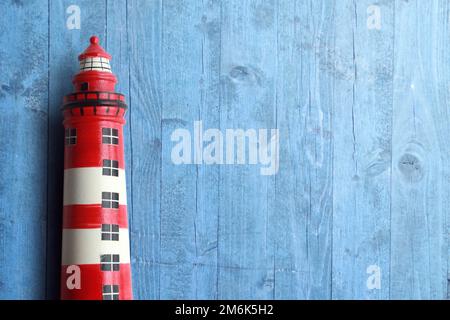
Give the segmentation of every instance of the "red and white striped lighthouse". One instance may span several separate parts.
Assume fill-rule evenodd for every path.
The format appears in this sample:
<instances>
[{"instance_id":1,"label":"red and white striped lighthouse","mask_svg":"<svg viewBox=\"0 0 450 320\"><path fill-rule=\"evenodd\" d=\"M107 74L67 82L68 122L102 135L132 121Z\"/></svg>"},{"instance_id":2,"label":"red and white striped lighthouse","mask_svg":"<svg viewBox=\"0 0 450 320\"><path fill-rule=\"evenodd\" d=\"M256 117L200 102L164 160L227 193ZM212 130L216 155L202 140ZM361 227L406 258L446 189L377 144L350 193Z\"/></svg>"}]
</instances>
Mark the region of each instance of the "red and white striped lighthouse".
<instances>
[{"instance_id":1,"label":"red and white striped lighthouse","mask_svg":"<svg viewBox=\"0 0 450 320\"><path fill-rule=\"evenodd\" d=\"M127 108L123 94L114 92L117 80L110 68L110 55L103 50L97 37L93 36L87 49L79 56L80 70L73 80L75 92L64 97L63 109L65 133L63 232L61 282L61 299L92 299L115 300L132 299L131 275L129 245L129 236L127 220L127 204L123 138L122 128L125 122L124 117Z\"/></svg>"}]
</instances>

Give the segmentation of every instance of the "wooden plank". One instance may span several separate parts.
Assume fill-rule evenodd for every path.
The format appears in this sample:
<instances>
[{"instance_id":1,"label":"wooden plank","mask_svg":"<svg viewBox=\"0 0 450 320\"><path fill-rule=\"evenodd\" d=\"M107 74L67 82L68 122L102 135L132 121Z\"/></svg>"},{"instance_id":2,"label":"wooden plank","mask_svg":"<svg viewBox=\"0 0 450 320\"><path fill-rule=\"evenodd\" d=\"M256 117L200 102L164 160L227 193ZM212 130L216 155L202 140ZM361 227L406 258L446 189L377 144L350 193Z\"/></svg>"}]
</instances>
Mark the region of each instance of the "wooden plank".
<instances>
[{"instance_id":1,"label":"wooden plank","mask_svg":"<svg viewBox=\"0 0 450 320\"><path fill-rule=\"evenodd\" d=\"M0 151L0 195L0 299L45 299L45 267L47 219L46 214L47 191L46 186L47 175L48 79L47 67L48 59L48 10L47 1L7 2L2 1L0 5L2 16L0 21L0 107L2 114L0 121L0 136L2 147Z\"/></svg>"},{"instance_id":2,"label":"wooden plank","mask_svg":"<svg viewBox=\"0 0 450 320\"><path fill-rule=\"evenodd\" d=\"M379 4L381 23L381 29L373 28L373 21L369 19L375 9L369 8L374 2L368 1L346 1L336 7L334 28L336 33L335 46L332 52L334 58L333 69L335 84L333 92L334 102L333 136L334 140L333 173L333 277L332 281L333 299L389 299L390 243L390 202L392 114L393 25L393 2L384 2Z\"/></svg>"},{"instance_id":3,"label":"wooden plank","mask_svg":"<svg viewBox=\"0 0 450 320\"><path fill-rule=\"evenodd\" d=\"M220 29L220 4L216 2L197 2L163 1L163 12L162 83L163 89L162 130L162 143L161 204L161 275L160 290L162 299L211 299L216 297L217 269L217 228L218 206L218 167L199 164L174 164L171 159L172 149L176 143L171 141L171 133L179 129L188 130L194 147L194 121L202 120L203 130L219 127L219 118L218 107L219 101Z\"/></svg>"},{"instance_id":4,"label":"wooden plank","mask_svg":"<svg viewBox=\"0 0 450 320\"><path fill-rule=\"evenodd\" d=\"M446 224L449 204L448 129L448 110L449 106L448 91L449 86L448 67L448 1L426 1L395 2L395 48L392 159L391 268L390 292L393 299L443 299L447 297L447 288L448 230Z\"/></svg>"},{"instance_id":5,"label":"wooden plank","mask_svg":"<svg viewBox=\"0 0 450 320\"><path fill-rule=\"evenodd\" d=\"M258 130L275 128L276 88L277 38L276 26L277 8L274 1L222 1L221 28L221 84L220 129L224 136L226 129ZM274 260L269 215L271 213L268 198L274 191L275 175L263 176L260 171L261 165L248 165L248 154L246 164L222 165L220 171L218 245L218 299L266 299L274 297Z\"/></svg>"},{"instance_id":6,"label":"wooden plank","mask_svg":"<svg viewBox=\"0 0 450 320\"><path fill-rule=\"evenodd\" d=\"M276 124L280 131L280 169L275 179L275 195L270 217L269 224L276 234L274 238L275 243L274 262L274 298L285 299L305 299L309 294L308 264L307 217L310 212L310 204L309 193L305 193L309 185L307 160L298 161L305 153L306 115L308 96L300 92L311 84L308 77L305 84L301 83L303 76L303 65L308 65L313 55L310 41L307 50L302 50L302 43L309 41L305 27L310 16L309 4L283 1L278 4L277 35L277 52L276 105L277 111ZM310 93L307 87L306 92Z\"/></svg>"},{"instance_id":7,"label":"wooden plank","mask_svg":"<svg viewBox=\"0 0 450 320\"><path fill-rule=\"evenodd\" d=\"M63 178L63 145L64 133L62 123L62 115L60 109L64 95L73 91L72 78L79 70L78 56L89 44L90 35L99 35L101 45L105 44L106 9L105 0L98 0L94 2L87 0L65 0L63 1L51 1L49 9L50 19L49 32L50 42L49 51L49 137L48 160L48 223L49 227L47 235L47 297L52 299L59 298L61 253L61 229ZM66 12L67 8L72 5L77 5L80 9L81 24L79 29L67 29L67 18L71 15Z\"/></svg>"},{"instance_id":8,"label":"wooden plank","mask_svg":"<svg viewBox=\"0 0 450 320\"><path fill-rule=\"evenodd\" d=\"M195 299L217 299L218 245L219 192L219 167L215 165L199 165L197 169L197 196L195 228L195 238L196 256L194 272L196 287ZM201 41L201 51L196 54L201 54L201 64L194 67L198 68L201 66L202 75L198 79L198 94L200 98L198 108L198 119L202 120L204 130L211 128L220 128L220 88L221 26L221 3L216 1L202 1L201 16L197 16L195 27Z\"/></svg>"},{"instance_id":9,"label":"wooden plank","mask_svg":"<svg viewBox=\"0 0 450 320\"><path fill-rule=\"evenodd\" d=\"M331 52L333 45L333 7L332 3L283 1L278 4L277 75L276 83L277 93L277 126L280 130L280 167L275 186L275 199L271 208L269 223L275 243L275 258L274 262L275 276L275 299L326 299L331 297L331 266L332 164L331 116L333 102L333 70L328 67L333 64Z\"/></svg>"},{"instance_id":10,"label":"wooden plank","mask_svg":"<svg viewBox=\"0 0 450 320\"><path fill-rule=\"evenodd\" d=\"M447 145L447 137L450 136L450 126L448 126L450 115L450 110L449 106L450 100L450 92L449 88L450 80L450 66L447 62L450 58L450 51L448 47L448 40L450 37L450 2L443 0L438 2L438 6L437 19L438 23L436 28L440 31L436 34L435 57L434 67L436 71L437 93L439 103L434 120L439 131L439 142L441 146L442 160L441 174L443 179L442 198L444 201L443 209L444 208L445 219L447 226L446 232L447 240L444 246L446 251L447 265L447 300L450 299L450 239L448 236L450 233L450 210L445 210L448 206L448 202L450 198L450 185L444 181L449 181L450 177L450 167L445 164L449 156L450 150Z\"/></svg>"},{"instance_id":11,"label":"wooden plank","mask_svg":"<svg viewBox=\"0 0 450 320\"><path fill-rule=\"evenodd\" d=\"M130 54L130 91L129 106L131 111L129 117L130 121L132 145L131 181L132 185L131 206L132 206L131 245L133 269L133 283L138 284L134 290L135 298L146 299L159 299L164 292L160 292L160 194L161 170L161 127L162 89L161 85L162 17L162 1L129 0L127 5L128 39Z\"/></svg>"},{"instance_id":12,"label":"wooden plank","mask_svg":"<svg viewBox=\"0 0 450 320\"><path fill-rule=\"evenodd\" d=\"M126 101L129 104L131 99L129 86L130 74L129 52L127 14L127 1L116 1L106 0L106 37L104 47L107 52L112 56L111 65L112 71L116 76L118 80L116 87L116 91L125 95ZM133 206L132 197L133 192L132 185L132 150L131 127L130 115L132 111L129 105L128 110L126 114L126 123L124 127L124 139L125 161L127 192L127 205L129 225L129 229L132 230L133 221L132 220L132 210ZM135 259L134 250L131 251L132 281L134 272L133 268ZM133 293L136 298L139 293L137 283L133 281ZM139 242L139 239L129 238L135 245L135 241Z\"/></svg>"}]
</instances>

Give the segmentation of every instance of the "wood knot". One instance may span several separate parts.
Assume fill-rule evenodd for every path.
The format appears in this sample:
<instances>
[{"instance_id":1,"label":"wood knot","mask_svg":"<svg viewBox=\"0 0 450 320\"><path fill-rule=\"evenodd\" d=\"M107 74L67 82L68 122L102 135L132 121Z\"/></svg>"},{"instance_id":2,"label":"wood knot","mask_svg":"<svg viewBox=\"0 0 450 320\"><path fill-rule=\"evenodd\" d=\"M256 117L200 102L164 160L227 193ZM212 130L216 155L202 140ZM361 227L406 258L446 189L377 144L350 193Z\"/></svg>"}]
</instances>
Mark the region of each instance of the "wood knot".
<instances>
[{"instance_id":1,"label":"wood knot","mask_svg":"<svg viewBox=\"0 0 450 320\"><path fill-rule=\"evenodd\" d=\"M248 68L244 66L236 66L232 68L229 74L232 79L239 81L244 81L250 76L250 72Z\"/></svg>"},{"instance_id":2,"label":"wood knot","mask_svg":"<svg viewBox=\"0 0 450 320\"><path fill-rule=\"evenodd\" d=\"M236 83L240 83L255 84L260 85L263 77L263 75L262 71L257 68L249 66L250 67L239 65L231 68L229 72L229 76L232 81Z\"/></svg>"},{"instance_id":3,"label":"wood knot","mask_svg":"<svg viewBox=\"0 0 450 320\"><path fill-rule=\"evenodd\" d=\"M416 156L412 154L406 153L400 159L398 163L398 167L400 171L408 182L416 182L420 181L423 177L423 166L421 160Z\"/></svg>"}]
</instances>

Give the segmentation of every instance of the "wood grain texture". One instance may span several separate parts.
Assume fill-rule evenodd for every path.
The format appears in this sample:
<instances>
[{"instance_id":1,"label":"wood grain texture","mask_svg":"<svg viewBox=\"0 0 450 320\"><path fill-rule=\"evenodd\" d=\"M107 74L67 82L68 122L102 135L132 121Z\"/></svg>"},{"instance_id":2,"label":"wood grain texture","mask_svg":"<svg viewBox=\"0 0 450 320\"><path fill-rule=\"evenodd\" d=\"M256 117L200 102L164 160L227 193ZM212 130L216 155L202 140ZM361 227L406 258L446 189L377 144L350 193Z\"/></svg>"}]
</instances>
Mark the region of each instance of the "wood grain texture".
<instances>
[{"instance_id":1,"label":"wood grain texture","mask_svg":"<svg viewBox=\"0 0 450 320\"><path fill-rule=\"evenodd\" d=\"M218 69L220 48L217 39L217 17L220 7L217 3L203 3L199 1L188 6L178 1L163 1L162 66L163 107L162 112L162 144L161 209L161 272L160 292L163 299L211 299L216 296L217 250L218 180L218 168L192 164L188 165L174 165L171 160L171 149L174 143L170 141L172 130L183 129L190 131L194 140L193 122L201 119L204 127L218 127L219 81Z\"/></svg>"},{"instance_id":2,"label":"wood grain texture","mask_svg":"<svg viewBox=\"0 0 450 320\"><path fill-rule=\"evenodd\" d=\"M140 299L448 299L450 252L448 243L450 192L449 103L450 99L449 0L370 1L252 0L247 1L193 0L92 0L34 1L6 0L0 3L0 140L0 299L32 299L57 298L59 294L63 152L63 130L60 109L62 97L72 90L71 79L78 69L77 56L86 46L91 35L96 34L113 58L112 67L119 80L118 91L126 95L129 106L125 136L126 162L134 297ZM260 165L236 165L174 164L171 159L173 130L186 128L194 139L194 124L199 119L204 129L219 129L225 137L226 129L280 129L280 167L277 175L261 176ZM69 5L78 5L81 11L81 29L66 28ZM368 28L368 21L379 8L381 28ZM373 270L380 271L380 288L373 288Z\"/></svg>"},{"instance_id":3,"label":"wood grain texture","mask_svg":"<svg viewBox=\"0 0 450 320\"><path fill-rule=\"evenodd\" d=\"M0 151L0 196L0 299L37 299L45 297L46 242L47 220L47 185L48 107L48 95L47 91L49 78L47 70L48 54L48 8L45 0L40 3L32 2L0 3L0 11L7 14L0 19L0 80L0 136L2 147ZM19 26L15 21L23 21Z\"/></svg>"},{"instance_id":4,"label":"wood grain texture","mask_svg":"<svg viewBox=\"0 0 450 320\"><path fill-rule=\"evenodd\" d=\"M226 1L222 3L221 28L221 83L220 130L241 128L245 129L276 128L276 91L275 86L277 46L276 20L277 8L275 1L254 1L250 2ZM255 299L268 299L274 297L274 268L273 245L270 237L269 220L269 198L274 190L274 176L260 176L259 166L243 165L224 165L220 167L219 190L218 251L218 299L226 299L251 297Z\"/></svg>"},{"instance_id":5,"label":"wood grain texture","mask_svg":"<svg viewBox=\"0 0 450 320\"><path fill-rule=\"evenodd\" d=\"M425 3L419 1L395 3L395 34L393 117L392 152L391 229L391 298L414 299L442 299L447 297L448 230L446 224L446 217L449 205L448 195L449 187L447 158L448 160L448 116L444 118L449 107L449 100L438 93L449 88L448 73L444 79L440 74L441 62L445 69L449 55L439 63L438 58L443 57L441 50L448 50L442 41L448 44L448 28L443 27L448 24L448 11L442 15L444 1L434 1ZM441 32L445 32L447 38L441 36ZM419 18L421 23L415 23Z\"/></svg>"},{"instance_id":6,"label":"wood grain texture","mask_svg":"<svg viewBox=\"0 0 450 320\"><path fill-rule=\"evenodd\" d=\"M333 299L389 299L390 251L390 215L392 111L393 105L392 99L393 41L393 4L386 2L380 6L382 25L380 30L367 28L367 9L372 3L368 1L347 1L336 7L334 58L334 107L333 130L334 143L333 166ZM381 274L381 287L377 290L367 286L367 280L373 271L371 268L378 268Z\"/></svg>"},{"instance_id":7,"label":"wood grain texture","mask_svg":"<svg viewBox=\"0 0 450 320\"><path fill-rule=\"evenodd\" d=\"M277 26L277 37L276 116L277 126L280 130L280 171L275 177L275 195L270 214L269 226L274 241L275 299L329 299L331 295L331 270L332 164L331 120L333 79L331 71L326 69L331 63L329 52L333 47L333 7L330 3L282 1L278 3Z\"/></svg>"},{"instance_id":8,"label":"wood grain texture","mask_svg":"<svg viewBox=\"0 0 450 320\"><path fill-rule=\"evenodd\" d=\"M161 273L160 265L161 249L161 160L161 125L162 103L161 69L162 57L162 1L154 1L135 0L127 2L127 16L130 70L129 124L131 129L131 136L132 144L130 148L132 153L131 168L132 191L131 200L132 213L130 222L133 282L142 285L134 285L134 291L136 298L152 299L161 299L160 283Z\"/></svg>"}]
</instances>

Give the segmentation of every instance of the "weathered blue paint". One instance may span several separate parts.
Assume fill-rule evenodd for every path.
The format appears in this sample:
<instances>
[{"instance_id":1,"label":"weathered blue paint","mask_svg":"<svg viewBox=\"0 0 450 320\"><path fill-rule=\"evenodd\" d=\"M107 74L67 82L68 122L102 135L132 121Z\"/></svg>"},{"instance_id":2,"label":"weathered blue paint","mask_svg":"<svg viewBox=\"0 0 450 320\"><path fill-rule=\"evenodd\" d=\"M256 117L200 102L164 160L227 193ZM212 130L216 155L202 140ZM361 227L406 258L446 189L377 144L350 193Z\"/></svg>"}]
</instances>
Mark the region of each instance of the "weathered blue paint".
<instances>
[{"instance_id":1,"label":"weathered blue paint","mask_svg":"<svg viewBox=\"0 0 450 320\"><path fill-rule=\"evenodd\" d=\"M382 25L380 30L367 29L366 8L373 3L369 0L350 2L336 7L335 19L335 32L334 71L333 166L333 240L332 277L333 299L389 299L390 258L391 238L390 226L391 153L393 94L393 20L393 2L386 2L381 5ZM370 290L366 283L371 271L370 266L374 266L381 271L381 289Z\"/></svg>"},{"instance_id":2,"label":"weathered blue paint","mask_svg":"<svg viewBox=\"0 0 450 320\"><path fill-rule=\"evenodd\" d=\"M131 177L131 185L128 189L131 194L131 244L134 291L136 298L157 299L161 297L160 286L162 265L161 264L161 191L161 164L162 160L161 151L162 145L161 141L162 85L162 13L163 7L160 1L140 1L127 1L127 35L129 51L130 93L128 98L130 111L128 116L131 136L131 143L127 146L126 153L132 153L131 162L127 165L132 168L128 173Z\"/></svg>"},{"instance_id":3,"label":"weathered blue paint","mask_svg":"<svg viewBox=\"0 0 450 320\"><path fill-rule=\"evenodd\" d=\"M107 0L21 1L14 0L1 2L0 37L0 164L0 298L39 299L58 298L63 154L60 101L71 88L71 78L77 68L76 58L94 33L113 56L112 65L119 79L118 90L126 95L130 106L125 133L134 294L137 299L390 299L446 299L448 295L450 167L448 163L450 56L449 2L445 0L327 1L292 0L266 1L181 1ZM255 165L174 165L171 160L171 133L180 127L192 132L195 120L202 120L203 129L254 128L280 129L280 168L277 175L263 176ZM81 30L66 29L67 7L74 4L81 8ZM381 29L371 29L366 26L371 4L380 6ZM369 277L375 269L381 273L381 288L373 289Z\"/></svg>"},{"instance_id":4,"label":"weathered blue paint","mask_svg":"<svg viewBox=\"0 0 450 320\"><path fill-rule=\"evenodd\" d=\"M0 23L0 103L1 107L0 132L2 147L0 153L0 171L1 175L0 184L0 298L22 298L37 299L45 297L47 209L47 174L48 122L48 88L49 76L47 71L48 59L48 8L39 3L1 2L0 10L3 14Z\"/></svg>"},{"instance_id":5,"label":"weathered blue paint","mask_svg":"<svg viewBox=\"0 0 450 320\"><path fill-rule=\"evenodd\" d=\"M450 56L448 47L449 31L449 1L436 1L425 3L418 1L413 3L399 2L395 6L394 72L392 132L391 195L391 259L390 294L391 298L415 298L438 299L445 298L447 294L448 227L449 194L450 189L448 160L449 155L448 140L449 131L448 120L450 77L448 60Z\"/></svg>"}]
</instances>

